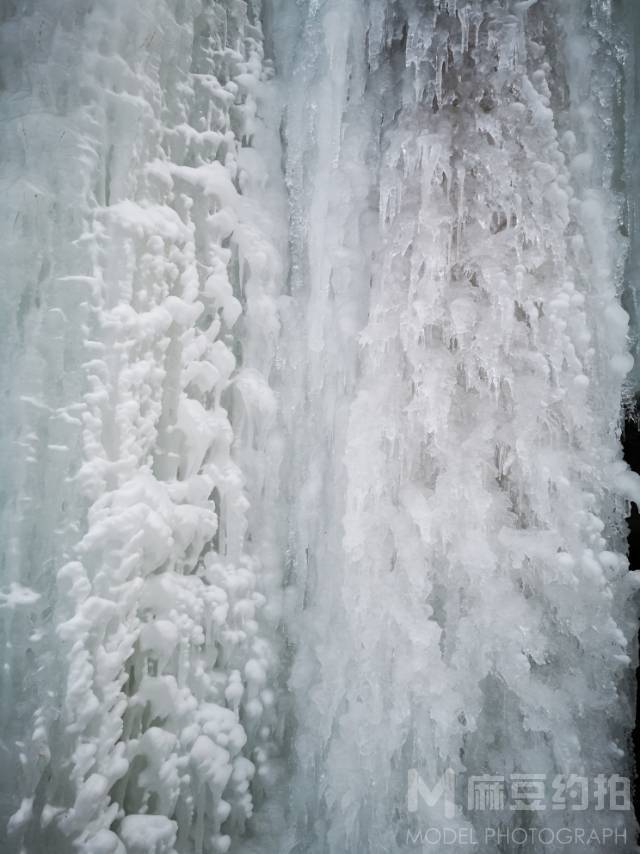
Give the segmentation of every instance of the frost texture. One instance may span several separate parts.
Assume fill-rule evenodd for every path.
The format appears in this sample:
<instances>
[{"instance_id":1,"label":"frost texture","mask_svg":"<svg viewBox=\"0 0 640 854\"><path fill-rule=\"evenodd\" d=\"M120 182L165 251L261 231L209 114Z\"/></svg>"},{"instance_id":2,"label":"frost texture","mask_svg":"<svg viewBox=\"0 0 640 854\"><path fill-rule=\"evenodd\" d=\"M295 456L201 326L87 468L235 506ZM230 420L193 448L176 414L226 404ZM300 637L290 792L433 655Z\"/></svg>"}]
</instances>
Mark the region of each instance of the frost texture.
<instances>
[{"instance_id":1,"label":"frost texture","mask_svg":"<svg viewBox=\"0 0 640 854\"><path fill-rule=\"evenodd\" d=\"M111 854L393 854L407 849L407 771L413 767L431 784L449 767L461 774L627 774L635 625L622 522L629 500L640 500L640 483L621 460L619 408L633 361L628 350L629 317L619 303L621 288L636 326L635 96L637 11L605 0L270 0L107 0L7 1L0 8L0 305L3 405L0 409L2 727L0 813L8 819L8 852ZM449 827L528 826L636 829L629 813L468 811L463 798ZM435 806L418 817L426 827L442 819Z\"/></svg>"},{"instance_id":2,"label":"frost texture","mask_svg":"<svg viewBox=\"0 0 640 854\"><path fill-rule=\"evenodd\" d=\"M299 594L290 616L297 649L290 682L298 699L291 843L295 852L393 852L406 849L408 768L415 768L432 786L448 767L461 774L609 774L630 769L627 736L632 714L628 690L635 653L633 616L628 601L636 582L628 570L622 526L626 500L638 495L638 480L621 460L618 429L622 383L633 362L626 348L628 317L617 302L625 247L617 232L618 200L612 192L615 38L607 3L371 2L304 4L296 29L302 43L294 58L291 30L276 24L288 4L275 2L276 42L290 80L303 80L288 102L287 173L292 211L292 311L303 333L289 341L293 403L304 415L289 425L296 453L289 472L298 511L292 516ZM469 827L523 825L508 805L502 812L461 812L449 826ZM525 816L526 826L575 827L585 816L562 810ZM634 829L629 814L593 814L588 825ZM421 827L442 826L440 803L420 815Z\"/></svg>"},{"instance_id":3,"label":"frost texture","mask_svg":"<svg viewBox=\"0 0 640 854\"><path fill-rule=\"evenodd\" d=\"M267 447L274 416L274 399L267 382L278 325L272 303L282 281L281 262L264 212L251 200L269 182L267 167L252 145L258 137L267 156L271 140L255 114L270 69L264 64L258 10L243 3L147 2L38 4L36 10L3 8L2 38L3 276L4 363L12 366L13 411L5 414L4 481L12 496L4 505L3 535L7 548L7 586L0 603L12 607L5 638L13 643L12 666L5 668L3 715L17 715L3 729L12 762L3 762L3 798L15 807L16 790L27 794L10 821L11 844L32 851L67 851L69 845L92 854L226 852L272 781L277 719L274 710L274 613L266 613L264 595L278 570L260 533ZM252 501L253 544L247 540L249 497Z\"/></svg>"}]
</instances>

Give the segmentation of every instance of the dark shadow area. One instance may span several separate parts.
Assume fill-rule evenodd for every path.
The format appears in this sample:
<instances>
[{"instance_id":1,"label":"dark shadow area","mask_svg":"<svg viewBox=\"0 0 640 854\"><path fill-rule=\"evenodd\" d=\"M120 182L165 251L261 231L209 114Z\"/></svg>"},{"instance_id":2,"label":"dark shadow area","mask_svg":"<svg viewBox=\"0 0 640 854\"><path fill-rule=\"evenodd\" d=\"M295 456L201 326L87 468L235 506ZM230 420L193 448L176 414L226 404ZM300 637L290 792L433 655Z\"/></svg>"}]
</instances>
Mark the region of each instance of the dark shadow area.
<instances>
[{"instance_id":1,"label":"dark shadow area","mask_svg":"<svg viewBox=\"0 0 640 854\"><path fill-rule=\"evenodd\" d=\"M622 438L624 458L634 472L640 473L640 400L636 399L634 403L627 407ZM640 823L640 776L639 772L640 762L640 665L636 670L636 704L635 725L632 736L632 740L634 751L634 764L632 782L632 792L634 807L637 819ZM630 514L627 518L628 528L628 557L631 571L640 569L640 513L637 505L632 502Z\"/></svg>"}]
</instances>

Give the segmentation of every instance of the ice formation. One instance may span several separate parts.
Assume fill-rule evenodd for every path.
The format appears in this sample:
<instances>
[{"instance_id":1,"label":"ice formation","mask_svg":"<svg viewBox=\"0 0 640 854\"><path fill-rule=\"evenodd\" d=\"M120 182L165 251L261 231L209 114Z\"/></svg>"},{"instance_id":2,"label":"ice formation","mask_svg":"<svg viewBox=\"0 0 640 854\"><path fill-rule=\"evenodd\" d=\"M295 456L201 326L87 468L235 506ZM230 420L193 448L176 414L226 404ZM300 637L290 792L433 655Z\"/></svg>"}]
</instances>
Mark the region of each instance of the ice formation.
<instances>
[{"instance_id":1,"label":"ice formation","mask_svg":"<svg viewBox=\"0 0 640 854\"><path fill-rule=\"evenodd\" d=\"M271 781L277 719L274 706L276 601L274 551L261 527L268 517L267 451L274 419L274 396L266 383L279 326L273 299L282 279L278 229L269 225L269 206L250 200L268 190L272 141L257 115L258 98L272 71L263 59L260 23L244 3L123 2L35 4L33 9L4 7L2 39L3 362L10 365L9 406L4 412L4 554L7 662L3 675L3 808L21 790L25 799L9 820L10 838L29 851L64 851L69 843L92 854L227 851Z\"/></svg>"},{"instance_id":2,"label":"ice formation","mask_svg":"<svg viewBox=\"0 0 640 854\"><path fill-rule=\"evenodd\" d=\"M640 498L640 481L621 460L620 406L635 386L637 231L637 8L607 0L437 0L21 0L0 5L0 234L2 565L0 608L2 649L0 807L8 852L59 854L388 854L415 849L406 833L441 820L441 803L410 811L406 791L411 772L433 785L444 775L630 775L636 582L624 553L626 507ZM635 822L630 811L555 809L542 815L503 808L474 813L463 799L447 817L450 828L478 833L477 852L513 849L481 840L486 827L616 828L634 849Z\"/></svg>"},{"instance_id":3,"label":"ice formation","mask_svg":"<svg viewBox=\"0 0 640 854\"><path fill-rule=\"evenodd\" d=\"M447 770L498 775L517 771L595 773L629 768L626 737L632 714L624 689L633 653L634 622L626 604L636 580L627 570L621 528L624 500L638 495L638 482L621 461L617 432L623 379L633 364L625 343L628 319L617 300L624 246L619 237L611 151L616 71L608 4L506 3L330 3L305 7L304 42L289 68L291 79L304 79L308 92L293 94L288 125L288 180L295 207L291 222L311 225L292 230L292 276L299 315L307 321L291 362L305 367L294 395L307 406L301 430L293 429L299 512L294 516L299 569L298 650L291 679L298 699L294 807L300 851L398 851L406 824L406 768L417 768L432 782ZM543 820L555 826L572 825L578 816L560 811ZM475 815L473 823L515 821L508 805L500 816Z\"/></svg>"}]
</instances>

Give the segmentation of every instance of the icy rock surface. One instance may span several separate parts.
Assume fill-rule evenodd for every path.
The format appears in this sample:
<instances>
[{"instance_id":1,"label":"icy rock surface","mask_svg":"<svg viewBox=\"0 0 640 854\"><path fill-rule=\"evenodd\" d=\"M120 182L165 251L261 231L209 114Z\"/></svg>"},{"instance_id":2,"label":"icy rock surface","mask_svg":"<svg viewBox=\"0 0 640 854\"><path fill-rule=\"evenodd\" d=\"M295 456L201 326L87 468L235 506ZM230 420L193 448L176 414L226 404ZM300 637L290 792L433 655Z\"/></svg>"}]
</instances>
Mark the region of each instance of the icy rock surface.
<instances>
[{"instance_id":1,"label":"icy rock surface","mask_svg":"<svg viewBox=\"0 0 640 854\"><path fill-rule=\"evenodd\" d=\"M640 485L620 458L620 401L634 385L628 310L637 328L636 97L638 16L628 0L265 0L8 0L0 5L0 482L1 580L0 814L9 834L1 850L29 854L389 854L409 850L406 831L441 822L440 804L408 815L408 770L432 784L448 769L458 774L625 775L630 771L631 675L635 663L634 577L624 556L624 516ZM483 826L614 827L634 839L630 812L471 812L463 797L447 825L482 836Z\"/></svg>"},{"instance_id":2,"label":"icy rock surface","mask_svg":"<svg viewBox=\"0 0 640 854\"><path fill-rule=\"evenodd\" d=\"M91 854L226 852L273 781L276 728L273 630L277 616L275 551L260 527L268 521L267 446L273 440L274 400L267 383L279 326L273 304L282 280L280 243L267 202L251 200L269 193L272 152L278 149L257 111L269 114L259 9L244 2L108 2L4 3L0 12L1 284L3 389L10 403L2 413L3 552L2 793L3 824L10 813L8 850L56 853L73 849Z\"/></svg>"},{"instance_id":3,"label":"icy rock surface","mask_svg":"<svg viewBox=\"0 0 640 854\"><path fill-rule=\"evenodd\" d=\"M339 854L406 850L408 769L414 768L432 786L447 769L463 774L625 774L631 767L627 737L634 711L628 694L635 654L633 610L628 603L636 583L624 555L625 502L638 496L638 480L620 459L619 418L624 378L634 363L627 350L628 317L618 302L626 246L617 229L621 199L614 194L614 116L622 50L607 2L303 2L295 19L286 0L273 0L275 55L292 82L285 130L291 225L291 318L287 340L290 379L282 393L290 402L292 533L297 594L289 615L296 648L290 683L296 703L296 763L287 851ZM483 852L483 825L574 827L585 819L569 808L524 816L505 810L468 813L465 794L451 828L477 830ZM589 826L625 829L633 846L634 819L623 812L589 815ZM442 804L422 809L417 828L442 825Z\"/></svg>"},{"instance_id":4,"label":"icy rock surface","mask_svg":"<svg viewBox=\"0 0 640 854\"><path fill-rule=\"evenodd\" d=\"M619 32L619 41L626 48L619 53L619 61L622 69L621 82L617 99L618 113L614 116L618 131L616 188L624 193L625 199L622 221L622 230L628 239L628 248L625 269L625 286L621 302L630 314L630 328L631 350L635 360L634 368L629 378L630 389L637 395L640 389L640 296L637 284L640 279L640 174L637 165L640 154L640 71L640 7L630 0L624 2L613 7L613 22Z\"/></svg>"}]
</instances>

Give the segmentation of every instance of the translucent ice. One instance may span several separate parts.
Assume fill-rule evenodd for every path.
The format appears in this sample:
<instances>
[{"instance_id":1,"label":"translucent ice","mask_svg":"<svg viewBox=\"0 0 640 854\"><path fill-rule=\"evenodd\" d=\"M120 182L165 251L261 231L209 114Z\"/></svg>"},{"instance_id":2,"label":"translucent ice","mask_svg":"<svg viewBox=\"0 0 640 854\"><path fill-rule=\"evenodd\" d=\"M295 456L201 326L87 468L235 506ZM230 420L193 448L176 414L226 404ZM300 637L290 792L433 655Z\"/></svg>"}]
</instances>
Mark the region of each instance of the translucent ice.
<instances>
[{"instance_id":1,"label":"translucent ice","mask_svg":"<svg viewBox=\"0 0 640 854\"><path fill-rule=\"evenodd\" d=\"M412 768L431 786L451 769L458 777L536 772L545 776L629 773L628 733L632 717L629 664L636 659L631 595L636 585L624 555L624 503L638 497L638 479L621 460L619 421L624 378L633 364L627 349L628 316L618 303L625 244L618 233L619 199L613 190L615 89L623 48L606 3L435 2L303 3L297 25L284 0L274 0L273 20L289 19L273 31L291 91L287 106L287 176L292 216L288 359L282 390L290 439L291 550L297 586L288 617L296 647L290 682L296 704L295 776L290 838L295 852L393 852L408 846L407 832L439 822L441 803L408 815L407 774ZM523 819L507 804L496 813L468 810L466 798L459 802L453 828L511 827ZM575 828L577 815L568 808L527 816L527 824ZM631 813L589 813L590 826L611 825L633 837ZM481 842L475 850L495 851L495 841Z\"/></svg>"}]
</instances>

